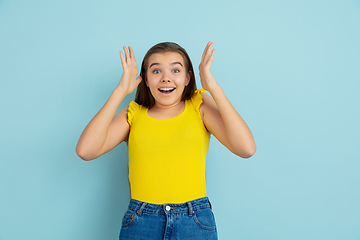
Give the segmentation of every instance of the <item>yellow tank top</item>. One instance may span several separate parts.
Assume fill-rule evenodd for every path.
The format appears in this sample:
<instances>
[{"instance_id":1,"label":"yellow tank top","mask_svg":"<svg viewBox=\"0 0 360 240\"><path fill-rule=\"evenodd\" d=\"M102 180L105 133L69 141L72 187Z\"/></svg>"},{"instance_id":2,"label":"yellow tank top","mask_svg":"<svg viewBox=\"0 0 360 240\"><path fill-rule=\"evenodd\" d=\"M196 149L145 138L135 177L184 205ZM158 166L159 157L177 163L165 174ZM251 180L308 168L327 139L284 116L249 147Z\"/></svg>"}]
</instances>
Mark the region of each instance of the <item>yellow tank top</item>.
<instances>
[{"instance_id":1,"label":"yellow tank top","mask_svg":"<svg viewBox=\"0 0 360 240\"><path fill-rule=\"evenodd\" d=\"M129 104L128 111L128 122L130 125L130 131L128 141L129 163L129 178L131 193L131 198L141 201L155 204L174 203L182 203L206 196L205 169L205 163L209 145L210 134L206 129L203 123L199 108L202 103L202 97L200 93L206 93L202 88L196 91L191 99L185 101L185 109L181 114L175 117L167 119L156 119L149 116L147 112L149 108L139 105L133 101Z\"/></svg>"}]
</instances>

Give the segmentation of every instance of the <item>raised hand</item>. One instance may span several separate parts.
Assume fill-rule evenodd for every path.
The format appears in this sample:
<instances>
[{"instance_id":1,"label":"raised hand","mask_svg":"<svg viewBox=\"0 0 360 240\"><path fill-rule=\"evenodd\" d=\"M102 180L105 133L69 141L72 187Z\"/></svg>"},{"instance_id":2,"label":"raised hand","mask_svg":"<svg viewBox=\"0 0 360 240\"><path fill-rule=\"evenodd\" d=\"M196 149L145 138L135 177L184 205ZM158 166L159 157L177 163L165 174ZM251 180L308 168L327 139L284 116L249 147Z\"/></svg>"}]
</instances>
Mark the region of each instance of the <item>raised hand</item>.
<instances>
[{"instance_id":1,"label":"raised hand","mask_svg":"<svg viewBox=\"0 0 360 240\"><path fill-rule=\"evenodd\" d=\"M218 85L210 70L214 58L215 50L216 49L211 50L213 46L214 42L208 42L204 51L201 62L199 66L199 72L201 80L202 87L206 90L210 92L214 88L218 87Z\"/></svg>"},{"instance_id":2,"label":"raised hand","mask_svg":"<svg viewBox=\"0 0 360 240\"><path fill-rule=\"evenodd\" d=\"M129 45L129 51L125 46L123 47L125 54L125 58L122 51L120 51L120 56L123 70L123 74L121 78L119 83L118 88L126 94L131 94L137 87L142 80L141 76L136 77L137 75L137 66L134 54L132 49Z\"/></svg>"}]
</instances>

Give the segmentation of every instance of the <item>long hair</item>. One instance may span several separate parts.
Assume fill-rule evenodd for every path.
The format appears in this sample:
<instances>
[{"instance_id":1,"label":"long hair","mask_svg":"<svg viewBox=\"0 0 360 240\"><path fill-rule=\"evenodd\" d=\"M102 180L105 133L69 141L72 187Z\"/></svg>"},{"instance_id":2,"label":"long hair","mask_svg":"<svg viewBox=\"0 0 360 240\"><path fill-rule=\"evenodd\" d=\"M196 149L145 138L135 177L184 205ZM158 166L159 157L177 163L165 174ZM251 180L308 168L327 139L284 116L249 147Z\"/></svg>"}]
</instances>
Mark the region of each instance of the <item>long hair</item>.
<instances>
[{"instance_id":1,"label":"long hair","mask_svg":"<svg viewBox=\"0 0 360 240\"><path fill-rule=\"evenodd\" d=\"M189 83L185 88L182 95L181 101L183 101L191 98L194 93L196 89L196 84L194 72L193 68L192 63L185 49L179 45L175 43L171 42L163 42L155 45L151 48L148 51L145 55L141 65L140 75L143 79L138 86L136 93L135 102L146 107L150 108L155 104L155 100L146 84L147 78L146 74L148 66L148 61L151 55L155 53L161 53L174 52L178 53L183 57L186 71L190 74L190 79Z\"/></svg>"}]
</instances>

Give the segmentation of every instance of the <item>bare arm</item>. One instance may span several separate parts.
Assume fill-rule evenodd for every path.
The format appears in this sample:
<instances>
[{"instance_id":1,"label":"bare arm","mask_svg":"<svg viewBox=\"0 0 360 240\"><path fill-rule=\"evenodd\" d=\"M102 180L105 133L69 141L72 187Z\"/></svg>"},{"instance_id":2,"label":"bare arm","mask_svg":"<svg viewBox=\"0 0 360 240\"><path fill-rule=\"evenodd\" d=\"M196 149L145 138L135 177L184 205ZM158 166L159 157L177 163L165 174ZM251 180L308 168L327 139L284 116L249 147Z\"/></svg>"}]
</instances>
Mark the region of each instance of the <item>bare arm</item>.
<instances>
[{"instance_id":1,"label":"bare arm","mask_svg":"<svg viewBox=\"0 0 360 240\"><path fill-rule=\"evenodd\" d=\"M213 43L209 42L205 49L199 68L202 86L205 90L209 91L213 98L203 93L203 102L201 109L203 116L203 120L205 125L210 132L224 145L232 152L240 157L247 158L251 157L256 152L256 145L251 132L246 123L232 105L221 88L217 83L210 70L211 65L214 57L215 50L211 50Z\"/></svg>"},{"instance_id":2,"label":"bare arm","mask_svg":"<svg viewBox=\"0 0 360 240\"><path fill-rule=\"evenodd\" d=\"M129 46L129 53L125 47L124 48L126 59L121 51L120 54L122 65L124 71L118 86L112 93L110 97L104 105L88 124L81 135L76 147L76 152L80 158L87 160L91 160L96 158L109 151L126 139L129 132L129 126L127 122L127 107L118 112L114 118L114 116L116 111L126 95L131 94L142 80L140 76L136 79L137 71L136 63L132 49Z\"/></svg>"}]
</instances>

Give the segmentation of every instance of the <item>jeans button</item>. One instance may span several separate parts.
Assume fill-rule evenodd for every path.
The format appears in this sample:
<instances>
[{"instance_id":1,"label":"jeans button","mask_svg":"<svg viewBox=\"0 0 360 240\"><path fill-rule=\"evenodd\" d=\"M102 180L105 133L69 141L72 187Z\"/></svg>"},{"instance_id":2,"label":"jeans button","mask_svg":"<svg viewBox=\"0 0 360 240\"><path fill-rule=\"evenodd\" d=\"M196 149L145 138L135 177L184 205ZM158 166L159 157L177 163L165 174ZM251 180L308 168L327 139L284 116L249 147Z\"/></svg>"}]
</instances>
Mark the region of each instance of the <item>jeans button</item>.
<instances>
[{"instance_id":1,"label":"jeans button","mask_svg":"<svg viewBox=\"0 0 360 240\"><path fill-rule=\"evenodd\" d=\"M169 206L167 206L164 208L168 211L170 211L171 207Z\"/></svg>"}]
</instances>

